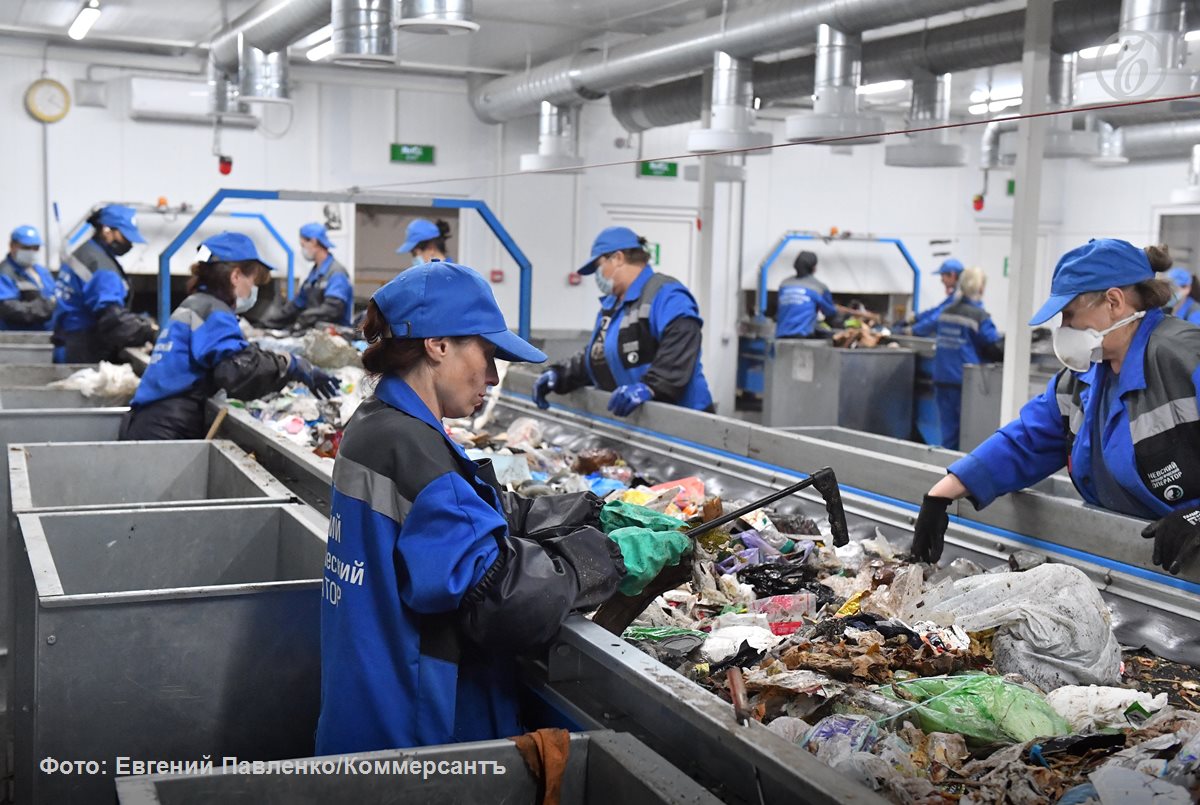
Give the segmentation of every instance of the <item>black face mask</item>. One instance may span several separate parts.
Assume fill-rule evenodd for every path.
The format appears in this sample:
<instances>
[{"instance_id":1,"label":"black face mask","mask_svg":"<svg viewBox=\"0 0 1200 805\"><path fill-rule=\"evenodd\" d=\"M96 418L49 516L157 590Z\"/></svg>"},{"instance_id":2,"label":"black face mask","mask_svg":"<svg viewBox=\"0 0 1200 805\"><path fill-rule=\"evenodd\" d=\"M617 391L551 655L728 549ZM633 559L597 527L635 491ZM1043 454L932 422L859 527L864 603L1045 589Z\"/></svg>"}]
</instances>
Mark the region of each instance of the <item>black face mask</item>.
<instances>
[{"instance_id":1,"label":"black face mask","mask_svg":"<svg viewBox=\"0 0 1200 805\"><path fill-rule=\"evenodd\" d=\"M126 240L122 240L118 241L114 240L108 247L115 255L122 256L128 253L132 248L133 244Z\"/></svg>"}]
</instances>

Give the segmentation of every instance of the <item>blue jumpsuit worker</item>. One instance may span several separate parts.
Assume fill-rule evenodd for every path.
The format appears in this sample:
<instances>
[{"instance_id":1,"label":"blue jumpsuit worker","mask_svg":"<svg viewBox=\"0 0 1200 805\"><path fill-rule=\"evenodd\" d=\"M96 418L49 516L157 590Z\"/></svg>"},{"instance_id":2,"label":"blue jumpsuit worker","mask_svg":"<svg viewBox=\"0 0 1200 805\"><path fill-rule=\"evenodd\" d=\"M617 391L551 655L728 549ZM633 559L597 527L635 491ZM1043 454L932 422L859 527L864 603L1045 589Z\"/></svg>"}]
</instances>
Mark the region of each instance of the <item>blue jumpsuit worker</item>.
<instances>
[{"instance_id":1,"label":"blue jumpsuit worker","mask_svg":"<svg viewBox=\"0 0 1200 805\"><path fill-rule=\"evenodd\" d=\"M434 262L406 270L376 292L367 306L363 363L368 372L380 377L373 396L363 402L347 425L334 466L330 529L323 581L321 709L316 736L316 753L325 755L508 737L522 732L517 703L516 654L548 643L569 611L596 607L613 595L625 571L620 547L593 526L583 526L533 540L509 520L489 462L474 463L444 430L443 417L468 417L482 406L488 386L498 383L495 360L542 362L546 356L509 331L486 281L470 268L447 262Z\"/></svg>"},{"instance_id":2,"label":"blue jumpsuit worker","mask_svg":"<svg viewBox=\"0 0 1200 805\"><path fill-rule=\"evenodd\" d=\"M1192 274L1186 268L1172 268L1167 273L1168 278L1179 296L1178 300L1171 306L1172 313L1179 318L1194 324L1200 324L1200 283L1195 282Z\"/></svg>"},{"instance_id":3,"label":"blue jumpsuit worker","mask_svg":"<svg viewBox=\"0 0 1200 805\"><path fill-rule=\"evenodd\" d=\"M1065 254L1054 269L1050 298L1029 322L1039 326L1061 312L1062 323L1053 334L1055 353L1066 368L1051 380L1045 393L1024 405L1019 416L954 465L926 494L915 527L913 555L928 562L940 557L950 502L965 497L980 509L999 496L1032 485L1065 467L1086 503L1153 521L1141 534L1154 539L1152 562L1175 574L1200 546L1200 328L1161 312L1171 293L1165 282L1155 279L1154 267L1170 260L1155 246L1144 251L1122 240L1096 239Z\"/></svg>"},{"instance_id":4,"label":"blue jumpsuit worker","mask_svg":"<svg viewBox=\"0 0 1200 805\"><path fill-rule=\"evenodd\" d=\"M129 288L127 278L117 258L128 253L134 244L146 242L137 227L134 208L113 204L98 209L88 220L94 231L93 237L78 248L61 264L56 283L58 302L54 327L55 361L70 363L94 363L102 360L113 361L122 349L154 341L158 329L151 319L137 314L128 308Z\"/></svg>"},{"instance_id":5,"label":"blue jumpsuit worker","mask_svg":"<svg viewBox=\"0 0 1200 805\"><path fill-rule=\"evenodd\" d=\"M553 365L536 380L532 398L541 409L550 407L545 396L551 391L562 394L589 385L611 392L607 410L623 418L651 399L709 412L715 409L701 363L702 322L695 299L680 281L651 269L645 240L626 227L610 227L602 231L593 243L590 260L579 269L581 275L593 274L603 298L589 346L564 363Z\"/></svg>"},{"instance_id":6,"label":"blue jumpsuit worker","mask_svg":"<svg viewBox=\"0 0 1200 805\"><path fill-rule=\"evenodd\" d=\"M819 338L824 336L817 328L819 311L830 321L838 315L838 309L828 288L813 276L818 260L817 255L810 251L801 251L793 263L796 276L783 281L779 286L775 338Z\"/></svg>"},{"instance_id":7,"label":"blue jumpsuit worker","mask_svg":"<svg viewBox=\"0 0 1200 805\"><path fill-rule=\"evenodd\" d=\"M55 281L49 271L36 261L43 241L36 227L25 225L15 228L11 234L9 253L0 266L0 330L46 331L52 329L56 304Z\"/></svg>"},{"instance_id":8,"label":"blue jumpsuit worker","mask_svg":"<svg viewBox=\"0 0 1200 805\"><path fill-rule=\"evenodd\" d=\"M419 218L410 222L406 228L405 240L396 251L397 254L410 254L413 267L437 260L448 261L446 240L450 237L450 226L446 221L438 219L436 222Z\"/></svg>"},{"instance_id":9,"label":"blue jumpsuit worker","mask_svg":"<svg viewBox=\"0 0 1200 805\"><path fill-rule=\"evenodd\" d=\"M187 295L160 334L131 405L131 411L121 433L121 439L142 440L199 439L206 433L206 401L221 388L235 399L251 400L278 390L292 380L305 383L317 397L329 398L339 391L337 379L315 368L301 356L266 351L247 342L239 326L237 314L254 307L259 287L268 281L271 266L261 260L251 239L242 233L224 232L204 240L200 247L203 259L192 266Z\"/></svg>"},{"instance_id":10,"label":"blue jumpsuit worker","mask_svg":"<svg viewBox=\"0 0 1200 805\"><path fill-rule=\"evenodd\" d=\"M943 309L936 322L936 348L933 371L935 399L938 407L942 447L957 450L959 446L960 416L964 364L979 364L1003 360L1003 338L981 303L987 278L980 268L970 268L962 272L954 302Z\"/></svg>"},{"instance_id":11,"label":"blue jumpsuit worker","mask_svg":"<svg viewBox=\"0 0 1200 805\"><path fill-rule=\"evenodd\" d=\"M955 258L947 258L934 273L941 279L946 295L945 299L936 306L918 314L911 326L910 331L912 335L923 337L929 337L935 334L938 316L955 301L959 279L964 269L963 263Z\"/></svg>"},{"instance_id":12,"label":"blue jumpsuit worker","mask_svg":"<svg viewBox=\"0 0 1200 805\"><path fill-rule=\"evenodd\" d=\"M319 322L330 322L345 326L350 326L353 313L353 289L348 271L330 253L334 246L324 226L318 223L309 223L300 228L301 253L304 259L312 263L312 268L294 298L268 310L258 322L265 328L302 330L310 328Z\"/></svg>"}]
</instances>

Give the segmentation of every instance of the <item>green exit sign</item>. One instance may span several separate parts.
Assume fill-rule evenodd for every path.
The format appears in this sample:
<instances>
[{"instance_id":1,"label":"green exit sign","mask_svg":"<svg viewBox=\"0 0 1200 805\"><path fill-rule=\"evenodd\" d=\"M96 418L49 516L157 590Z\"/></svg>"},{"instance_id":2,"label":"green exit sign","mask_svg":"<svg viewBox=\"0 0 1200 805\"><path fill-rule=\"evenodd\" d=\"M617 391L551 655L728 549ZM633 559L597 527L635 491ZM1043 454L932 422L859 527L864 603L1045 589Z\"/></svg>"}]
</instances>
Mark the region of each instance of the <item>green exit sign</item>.
<instances>
[{"instance_id":1,"label":"green exit sign","mask_svg":"<svg viewBox=\"0 0 1200 805\"><path fill-rule=\"evenodd\" d=\"M657 177L672 178L678 176L678 163L673 161L655 160L657 161L644 161L639 163L639 175L647 177Z\"/></svg>"},{"instance_id":2,"label":"green exit sign","mask_svg":"<svg viewBox=\"0 0 1200 805\"><path fill-rule=\"evenodd\" d=\"M392 143L390 153L391 162L434 164L435 147L431 145L405 144Z\"/></svg>"}]
</instances>

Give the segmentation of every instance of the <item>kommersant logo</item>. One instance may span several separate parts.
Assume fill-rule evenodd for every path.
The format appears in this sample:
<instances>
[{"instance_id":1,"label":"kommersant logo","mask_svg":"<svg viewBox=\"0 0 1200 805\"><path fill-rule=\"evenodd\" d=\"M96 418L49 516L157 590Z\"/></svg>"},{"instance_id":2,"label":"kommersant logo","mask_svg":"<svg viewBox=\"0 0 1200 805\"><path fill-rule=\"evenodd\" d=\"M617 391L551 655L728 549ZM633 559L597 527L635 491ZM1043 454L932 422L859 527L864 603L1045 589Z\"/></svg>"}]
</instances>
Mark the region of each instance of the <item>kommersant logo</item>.
<instances>
[{"instance_id":1,"label":"kommersant logo","mask_svg":"<svg viewBox=\"0 0 1200 805\"><path fill-rule=\"evenodd\" d=\"M1116 50L1116 67L1097 70L1097 82L1115 100L1143 100L1151 97L1161 88L1167 77L1165 70L1169 54L1163 40L1150 33L1133 31L1112 35L1098 50L1101 55Z\"/></svg>"}]
</instances>

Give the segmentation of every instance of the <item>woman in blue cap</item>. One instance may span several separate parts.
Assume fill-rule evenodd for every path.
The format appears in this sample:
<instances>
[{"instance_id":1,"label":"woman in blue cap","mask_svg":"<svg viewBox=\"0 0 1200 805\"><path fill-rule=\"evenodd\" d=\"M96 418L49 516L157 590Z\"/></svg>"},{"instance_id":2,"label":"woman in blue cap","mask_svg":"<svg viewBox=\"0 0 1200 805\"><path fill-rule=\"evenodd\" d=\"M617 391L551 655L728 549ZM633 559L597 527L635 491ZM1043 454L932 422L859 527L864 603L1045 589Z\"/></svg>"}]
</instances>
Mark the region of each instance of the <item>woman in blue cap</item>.
<instances>
[{"instance_id":1,"label":"woman in blue cap","mask_svg":"<svg viewBox=\"0 0 1200 805\"><path fill-rule=\"evenodd\" d=\"M56 304L55 282L49 271L36 261L43 241L36 227L26 225L15 228L11 234L9 254L0 265L0 330L46 331L52 329L52 319Z\"/></svg>"},{"instance_id":2,"label":"woman in blue cap","mask_svg":"<svg viewBox=\"0 0 1200 805\"><path fill-rule=\"evenodd\" d=\"M1177 302L1172 306L1171 312L1179 318L1194 324L1200 324L1200 283L1196 283L1192 274L1186 268L1172 268L1166 273L1179 298Z\"/></svg>"},{"instance_id":3,"label":"woman in blue cap","mask_svg":"<svg viewBox=\"0 0 1200 805\"><path fill-rule=\"evenodd\" d=\"M251 239L242 233L224 232L201 242L202 260L192 265L188 293L159 337L131 405L131 410L120 437L129 440L200 439L206 432L205 402L221 388L235 399L251 400L279 390L290 381L304 382L317 397L328 398L339 392L338 381L299 356L263 350L245 340L236 316L255 305L258 287L268 282L271 267L260 258Z\"/></svg>"},{"instance_id":4,"label":"woman in blue cap","mask_svg":"<svg viewBox=\"0 0 1200 805\"><path fill-rule=\"evenodd\" d=\"M334 246L323 225L313 222L300 228L301 253L304 259L313 264L310 272L293 299L285 301L282 306L269 309L259 322L262 326L275 329L307 330L319 322L329 322L350 327L353 311L353 289L348 270L330 254Z\"/></svg>"},{"instance_id":5,"label":"woman in blue cap","mask_svg":"<svg viewBox=\"0 0 1200 805\"><path fill-rule=\"evenodd\" d=\"M955 257L945 259L934 273L940 277L946 296L943 301L937 305L917 315L911 326L910 332L913 336L928 337L934 335L937 327L937 320L943 311L957 300L957 290L960 278L964 269L963 263Z\"/></svg>"},{"instance_id":6,"label":"woman in blue cap","mask_svg":"<svg viewBox=\"0 0 1200 805\"><path fill-rule=\"evenodd\" d=\"M126 276L117 258L128 253L134 244L146 242L136 225L135 210L128 206L112 204L98 209L88 220L94 231L93 237L84 243L62 263L57 280L58 309L54 327L55 361L70 363L92 363L104 360L113 361L122 349L153 341L158 330L151 319L136 314L128 308L129 288Z\"/></svg>"},{"instance_id":7,"label":"woman in blue cap","mask_svg":"<svg viewBox=\"0 0 1200 805\"><path fill-rule=\"evenodd\" d=\"M651 269L645 240L626 227L608 227L593 242L590 259L578 270L581 275L593 275L603 298L589 346L564 363L553 365L537 378L532 398L540 408L548 408L547 393L566 393L588 385L612 392L607 409L623 418L651 399L704 411L715 410L701 363L702 322L695 299L680 281Z\"/></svg>"},{"instance_id":8,"label":"woman in blue cap","mask_svg":"<svg viewBox=\"0 0 1200 805\"><path fill-rule=\"evenodd\" d=\"M446 433L442 418L469 416L483 405L487 388L498 382L495 360L543 362L545 355L509 331L486 281L470 268L447 262L435 262L408 269L376 292L367 307L363 334L371 344L362 356L365 369L380 378L373 396L362 403L346 427L334 467L331 519L323 583L322 620L322 703L316 738L316 753L323 755L506 737L522 732L517 710L516 654L549 641L569 611L597 606L613 595L625 571L619 548L599 530L582 524L532 536L516 517L511 525L490 464L473 462Z\"/></svg>"},{"instance_id":9,"label":"woman in blue cap","mask_svg":"<svg viewBox=\"0 0 1200 805\"><path fill-rule=\"evenodd\" d=\"M1170 265L1166 251L1154 247L1143 250L1121 240L1098 238L1063 255L1054 271L1050 297L1029 323L1040 326L1061 312L1062 320L1053 337L1055 353L1066 368L1052 379L1045 393L1024 405L1019 416L954 465L925 497L916 523L913 554L932 562L940 558L950 502L965 497L981 509L998 496L1030 486L1066 466L1084 501L1120 513L1155 521L1145 528L1142 536L1154 539L1152 562L1175 574L1200 545L1200 328L1162 313L1171 291L1154 273Z\"/></svg>"},{"instance_id":10,"label":"woman in blue cap","mask_svg":"<svg viewBox=\"0 0 1200 805\"><path fill-rule=\"evenodd\" d=\"M448 260L446 242L450 235L450 225L444 220L431 221L426 219L418 218L410 222L406 228L405 240L396 251L397 254L409 254L413 258L412 266L417 266L430 262Z\"/></svg>"},{"instance_id":11,"label":"woman in blue cap","mask_svg":"<svg viewBox=\"0 0 1200 805\"><path fill-rule=\"evenodd\" d=\"M1003 336L999 333L982 303L987 278L981 268L969 268L961 272L957 287L958 292L951 297L953 303L943 308L936 321L936 347L933 370L934 392L938 409L941 446L954 450L959 450L960 414L962 395L963 369L964 364L982 364L1002 360L1004 348Z\"/></svg>"}]
</instances>

